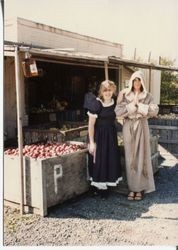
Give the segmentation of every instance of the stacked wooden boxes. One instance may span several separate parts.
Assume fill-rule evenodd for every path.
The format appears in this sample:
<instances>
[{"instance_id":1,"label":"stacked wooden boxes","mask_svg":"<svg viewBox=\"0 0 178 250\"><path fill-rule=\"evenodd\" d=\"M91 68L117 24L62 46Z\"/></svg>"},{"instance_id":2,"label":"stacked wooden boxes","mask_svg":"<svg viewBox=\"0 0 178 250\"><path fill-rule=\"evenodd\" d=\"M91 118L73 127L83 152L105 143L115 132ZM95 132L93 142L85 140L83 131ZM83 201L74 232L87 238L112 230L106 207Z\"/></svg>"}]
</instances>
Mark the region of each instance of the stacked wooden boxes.
<instances>
[{"instance_id":1,"label":"stacked wooden boxes","mask_svg":"<svg viewBox=\"0 0 178 250\"><path fill-rule=\"evenodd\" d=\"M150 119L149 124L150 130L153 135L158 135L158 142L171 153L177 156L178 154L178 117L173 119L168 118L166 119L167 118Z\"/></svg>"},{"instance_id":2,"label":"stacked wooden boxes","mask_svg":"<svg viewBox=\"0 0 178 250\"><path fill-rule=\"evenodd\" d=\"M158 137L156 134L155 136L151 135L150 138L150 142L151 156L153 171L154 174L158 171L159 167L159 158L158 143Z\"/></svg>"},{"instance_id":3,"label":"stacked wooden boxes","mask_svg":"<svg viewBox=\"0 0 178 250\"><path fill-rule=\"evenodd\" d=\"M24 128L24 140L25 144L29 144L34 143L45 141L52 142L64 142L70 140L84 142L86 142L86 139L88 131L88 126L86 125L82 125L76 128L72 128L64 130L55 128L48 129L30 128Z\"/></svg>"}]
</instances>

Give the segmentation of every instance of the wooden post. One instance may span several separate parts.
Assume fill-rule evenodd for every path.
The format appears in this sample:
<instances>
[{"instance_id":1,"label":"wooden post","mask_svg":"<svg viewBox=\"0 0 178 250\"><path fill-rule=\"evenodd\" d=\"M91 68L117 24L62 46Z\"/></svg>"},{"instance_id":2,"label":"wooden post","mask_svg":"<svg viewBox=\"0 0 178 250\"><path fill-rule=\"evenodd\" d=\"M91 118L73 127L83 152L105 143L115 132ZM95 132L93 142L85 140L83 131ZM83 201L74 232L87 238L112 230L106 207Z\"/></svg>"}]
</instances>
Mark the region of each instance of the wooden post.
<instances>
[{"instance_id":1,"label":"wooden post","mask_svg":"<svg viewBox=\"0 0 178 250\"><path fill-rule=\"evenodd\" d=\"M159 56L159 65L161 65L161 56Z\"/></svg>"},{"instance_id":2,"label":"wooden post","mask_svg":"<svg viewBox=\"0 0 178 250\"><path fill-rule=\"evenodd\" d=\"M122 84L122 75L123 69L123 65L119 65L118 69L119 75L119 84L118 88L119 92L123 87Z\"/></svg>"},{"instance_id":3,"label":"wooden post","mask_svg":"<svg viewBox=\"0 0 178 250\"><path fill-rule=\"evenodd\" d=\"M150 50L148 58L148 62L150 63L151 59L151 52Z\"/></svg>"},{"instance_id":4,"label":"wooden post","mask_svg":"<svg viewBox=\"0 0 178 250\"><path fill-rule=\"evenodd\" d=\"M21 94L20 77L19 58L18 46L16 46L15 49L15 71L16 89L16 94L17 112L17 125L18 139L19 157L20 176L20 195L21 199L20 204L20 211L22 215L24 212L24 184L23 165L23 143L22 124L22 118L21 99Z\"/></svg>"},{"instance_id":5,"label":"wooden post","mask_svg":"<svg viewBox=\"0 0 178 250\"><path fill-rule=\"evenodd\" d=\"M108 62L104 62L105 72L105 79L108 80L109 79L108 70Z\"/></svg>"},{"instance_id":6,"label":"wooden post","mask_svg":"<svg viewBox=\"0 0 178 250\"><path fill-rule=\"evenodd\" d=\"M149 70L149 93L151 90L151 67Z\"/></svg>"},{"instance_id":7,"label":"wooden post","mask_svg":"<svg viewBox=\"0 0 178 250\"><path fill-rule=\"evenodd\" d=\"M134 56L133 60L136 61L136 47L134 50Z\"/></svg>"}]
</instances>

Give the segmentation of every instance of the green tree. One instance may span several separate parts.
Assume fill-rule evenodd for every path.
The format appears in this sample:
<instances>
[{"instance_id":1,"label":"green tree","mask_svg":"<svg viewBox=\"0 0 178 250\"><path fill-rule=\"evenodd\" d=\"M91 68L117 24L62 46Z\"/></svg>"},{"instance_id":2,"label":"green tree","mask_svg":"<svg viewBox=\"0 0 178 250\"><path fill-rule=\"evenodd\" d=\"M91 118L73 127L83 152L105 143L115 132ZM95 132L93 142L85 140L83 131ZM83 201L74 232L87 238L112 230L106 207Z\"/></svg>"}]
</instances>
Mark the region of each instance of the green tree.
<instances>
[{"instance_id":1,"label":"green tree","mask_svg":"<svg viewBox=\"0 0 178 250\"><path fill-rule=\"evenodd\" d=\"M162 71L161 76L161 97L160 104L178 104L178 74L174 72L166 71ZM174 61L169 60L165 58L161 58L161 64L164 65L169 66L173 66L174 62Z\"/></svg>"}]
</instances>

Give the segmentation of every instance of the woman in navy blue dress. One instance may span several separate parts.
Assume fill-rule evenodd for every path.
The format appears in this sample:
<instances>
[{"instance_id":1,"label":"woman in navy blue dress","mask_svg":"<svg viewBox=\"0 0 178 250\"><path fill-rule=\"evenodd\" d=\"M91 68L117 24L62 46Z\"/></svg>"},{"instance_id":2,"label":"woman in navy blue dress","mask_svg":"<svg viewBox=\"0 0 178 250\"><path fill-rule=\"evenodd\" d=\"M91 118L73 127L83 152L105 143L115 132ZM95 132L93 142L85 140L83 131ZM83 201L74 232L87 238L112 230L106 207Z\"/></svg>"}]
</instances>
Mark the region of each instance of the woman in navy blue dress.
<instances>
[{"instance_id":1,"label":"woman in navy blue dress","mask_svg":"<svg viewBox=\"0 0 178 250\"><path fill-rule=\"evenodd\" d=\"M89 142L88 147L89 151L88 158L88 167L91 185L100 190L107 190L109 186L116 186L122 178L121 175L121 168L119 151L117 137L117 133L115 125L115 118L116 118L114 110L116 104L113 98L116 91L116 85L111 81L107 80L102 82L100 86L98 99L90 93L87 97L87 103L85 103L85 107L88 111L87 113L89 117L88 126L88 130Z\"/></svg>"}]
</instances>

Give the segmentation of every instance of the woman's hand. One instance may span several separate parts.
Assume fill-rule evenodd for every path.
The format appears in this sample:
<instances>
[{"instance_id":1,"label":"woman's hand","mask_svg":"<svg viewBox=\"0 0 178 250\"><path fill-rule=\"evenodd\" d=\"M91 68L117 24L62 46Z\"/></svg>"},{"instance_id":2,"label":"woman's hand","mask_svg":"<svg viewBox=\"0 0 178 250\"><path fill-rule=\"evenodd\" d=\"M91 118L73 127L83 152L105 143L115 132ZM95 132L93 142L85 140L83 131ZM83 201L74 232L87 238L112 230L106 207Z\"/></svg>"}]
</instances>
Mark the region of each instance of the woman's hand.
<instances>
[{"instance_id":1,"label":"woman's hand","mask_svg":"<svg viewBox=\"0 0 178 250\"><path fill-rule=\"evenodd\" d=\"M138 96L139 92L136 92L134 98L134 100L133 101L135 106L137 106L139 102L138 100Z\"/></svg>"},{"instance_id":2,"label":"woman's hand","mask_svg":"<svg viewBox=\"0 0 178 250\"><path fill-rule=\"evenodd\" d=\"M94 154L96 150L96 143L92 142L90 142L88 146L89 153L93 155L94 155Z\"/></svg>"},{"instance_id":3,"label":"woman's hand","mask_svg":"<svg viewBox=\"0 0 178 250\"><path fill-rule=\"evenodd\" d=\"M126 93L127 89L124 89L120 91L117 98L117 104L122 102L123 100L124 94Z\"/></svg>"}]
</instances>

